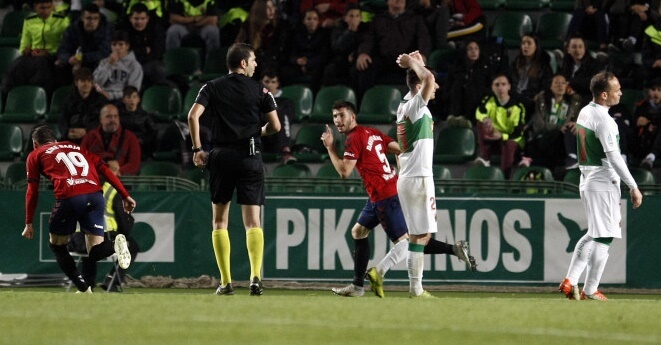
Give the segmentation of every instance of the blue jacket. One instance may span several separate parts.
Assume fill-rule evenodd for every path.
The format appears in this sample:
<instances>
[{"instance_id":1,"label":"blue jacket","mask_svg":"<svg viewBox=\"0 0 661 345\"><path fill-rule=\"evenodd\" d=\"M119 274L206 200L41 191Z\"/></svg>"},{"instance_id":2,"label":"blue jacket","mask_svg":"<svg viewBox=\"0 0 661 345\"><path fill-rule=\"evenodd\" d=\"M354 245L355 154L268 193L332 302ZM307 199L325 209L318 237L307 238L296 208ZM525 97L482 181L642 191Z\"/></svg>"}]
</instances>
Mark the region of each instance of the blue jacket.
<instances>
[{"instance_id":1,"label":"blue jacket","mask_svg":"<svg viewBox=\"0 0 661 345\"><path fill-rule=\"evenodd\" d=\"M71 56L75 55L77 49L81 46L83 55L82 66L94 70L100 61L110 55L111 51L111 35L113 31L113 25L106 20L102 14L98 29L93 32L89 33L84 30L82 21L78 19L71 24L64 33L62 40L57 53L57 57L59 61L67 62Z\"/></svg>"}]
</instances>

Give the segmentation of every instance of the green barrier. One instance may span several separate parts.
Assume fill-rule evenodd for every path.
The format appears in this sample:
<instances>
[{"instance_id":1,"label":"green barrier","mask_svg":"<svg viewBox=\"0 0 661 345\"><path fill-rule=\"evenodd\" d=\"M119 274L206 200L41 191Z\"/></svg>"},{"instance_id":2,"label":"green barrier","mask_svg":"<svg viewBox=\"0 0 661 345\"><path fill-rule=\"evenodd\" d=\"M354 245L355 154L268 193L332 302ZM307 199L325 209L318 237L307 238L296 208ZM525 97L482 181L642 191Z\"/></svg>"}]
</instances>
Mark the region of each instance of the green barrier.
<instances>
[{"instance_id":1,"label":"green barrier","mask_svg":"<svg viewBox=\"0 0 661 345\"><path fill-rule=\"evenodd\" d=\"M527 195L496 195L492 196L445 196L437 198L438 232L434 236L439 240L450 242L460 239L468 239L478 265L478 273L467 272L464 264L452 256L426 256L424 282L487 284L541 284L556 283L564 278L575 242L584 234L587 224L580 199L573 195L558 197ZM300 195L269 195L263 213L265 242L264 277L268 279L324 281L348 280L353 276L352 242L350 231L366 201L366 196ZM128 271L132 276L159 275L177 278L204 275L218 276L211 241L211 209L208 192L136 192L132 194L138 203L133 234L142 249L136 261ZM658 210L661 206L661 197L646 196L641 209L633 210L627 202L623 202L623 239L615 241L611 247L609 262L601 282L635 288L661 288L661 276L655 266L661 257L656 247L661 241ZM6 191L0 193L0 211L5 222L3 240L0 244L0 273L60 273L48 247L47 221L54 199L51 191L42 191L35 221L35 239L29 241L20 236L24 223L24 191ZM233 203L230 226L232 274L234 280L249 280L249 268L239 204ZM371 266L389 250L389 240L378 226L370 237L372 247ZM388 281L407 282L405 263L401 263L387 274Z\"/></svg>"}]
</instances>

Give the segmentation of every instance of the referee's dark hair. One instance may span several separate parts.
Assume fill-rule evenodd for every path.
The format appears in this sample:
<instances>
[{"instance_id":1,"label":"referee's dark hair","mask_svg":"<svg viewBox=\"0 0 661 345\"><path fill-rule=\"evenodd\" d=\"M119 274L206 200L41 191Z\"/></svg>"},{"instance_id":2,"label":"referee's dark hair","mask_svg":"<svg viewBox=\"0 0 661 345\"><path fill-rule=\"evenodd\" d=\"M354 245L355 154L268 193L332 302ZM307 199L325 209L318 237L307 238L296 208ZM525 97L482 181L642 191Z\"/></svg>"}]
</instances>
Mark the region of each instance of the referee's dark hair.
<instances>
[{"instance_id":1,"label":"referee's dark hair","mask_svg":"<svg viewBox=\"0 0 661 345\"><path fill-rule=\"evenodd\" d=\"M227 67L231 72L241 67L241 61L249 59L250 55L254 50L252 46L248 44L242 43L234 43L229 49L227 53L226 60Z\"/></svg>"}]
</instances>

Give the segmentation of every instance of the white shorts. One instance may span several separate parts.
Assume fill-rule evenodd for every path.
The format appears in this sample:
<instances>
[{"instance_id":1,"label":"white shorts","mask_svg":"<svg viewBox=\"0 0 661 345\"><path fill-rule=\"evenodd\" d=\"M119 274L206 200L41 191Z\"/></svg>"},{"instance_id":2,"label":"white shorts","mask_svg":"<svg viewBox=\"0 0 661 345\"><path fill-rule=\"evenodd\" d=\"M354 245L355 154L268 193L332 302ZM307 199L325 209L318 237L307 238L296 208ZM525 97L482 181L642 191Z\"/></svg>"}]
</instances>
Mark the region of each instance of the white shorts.
<instances>
[{"instance_id":1,"label":"white shorts","mask_svg":"<svg viewBox=\"0 0 661 345\"><path fill-rule=\"evenodd\" d=\"M398 193L404 217L407 224L409 234L414 235L423 235L429 233L437 233L437 215L436 208L435 189L433 177L400 177L397 184Z\"/></svg>"},{"instance_id":2,"label":"white shorts","mask_svg":"<svg viewBox=\"0 0 661 345\"><path fill-rule=\"evenodd\" d=\"M580 195L587 214L588 226L588 235L594 238L605 237L621 238L621 192L619 191L581 191Z\"/></svg>"}]
</instances>

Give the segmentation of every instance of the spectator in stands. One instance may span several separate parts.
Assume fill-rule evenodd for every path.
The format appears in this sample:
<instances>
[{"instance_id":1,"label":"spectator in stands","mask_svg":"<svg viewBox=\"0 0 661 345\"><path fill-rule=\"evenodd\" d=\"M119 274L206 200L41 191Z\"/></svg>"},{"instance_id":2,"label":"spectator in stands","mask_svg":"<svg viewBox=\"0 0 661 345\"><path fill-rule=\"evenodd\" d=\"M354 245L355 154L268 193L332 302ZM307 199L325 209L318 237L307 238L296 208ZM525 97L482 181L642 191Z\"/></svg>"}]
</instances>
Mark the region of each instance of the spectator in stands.
<instances>
[{"instance_id":1,"label":"spectator in stands","mask_svg":"<svg viewBox=\"0 0 661 345\"><path fill-rule=\"evenodd\" d=\"M501 153L501 169L507 179L510 175L515 157L523 145L523 131L525 123L525 107L516 99L516 95L511 94L511 84L508 74L500 72L496 74L492 79L491 89L493 94L484 98L481 104L476 111L478 144L479 148L479 155L475 162L489 167L492 153ZM524 157L521 165L529 166L531 162L530 157Z\"/></svg>"},{"instance_id":2,"label":"spectator in stands","mask_svg":"<svg viewBox=\"0 0 661 345\"><path fill-rule=\"evenodd\" d=\"M142 67L143 73L143 81L142 85L143 89L147 89L150 85L165 83L165 66L163 60L163 55L165 51L165 32L159 21L152 20L151 13L145 4L140 2L135 4L130 10L127 22L120 26L121 30L126 31L129 35L131 50Z\"/></svg>"},{"instance_id":3,"label":"spectator in stands","mask_svg":"<svg viewBox=\"0 0 661 345\"><path fill-rule=\"evenodd\" d=\"M330 48L328 31L319 27L319 15L315 9L310 9L305 12L303 20L303 27L293 29L291 33L291 39L288 59L281 71L282 80L286 84L309 84L313 92L316 92L320 86L324 68L330 57Z\"/></svg>"},{"instance_id":4,"label":"spectator in stands","mask_svg":"<svg viewBox=\"0 0 661 345\"><path fill-rule=\"evenodd\" d=\"M139 141L142 149L142 155L143 159L150 157L154 149L157 131L154 119L151 114L142 109L141 104L141 97L138 89L133 86L126 86L123 91L122 103L119 107L120 121L123 128L130 131L135 134Z\"/></svg>"},{"instance_id":5,"label":"spectator in stands","mask_svg":"<svg viewBox=\"0 0 661 345\"><path fill-rule=\"evenodd\" d=\"M405 71L393 63L402 52L419 51L425 60L430 54L432 46L428 30L422 18L406 10L406 0L387 0L388 9L385 13L377 15L372 22L371 28L361 41L357 51L358 55L355 66L358 74L358 81L356 86L357 98L361 98L365 91L376 83L399 84L405 79Z\"/></svg>"},{"instance_id":6,"label":"spectator in stands","mask_svg":"<svg viewBox=\"0 0 661 345\"><path fill-rule=\"evenodd\" d=\"M559 73L552 77L550 87L538 93L534 98L535 107L529 124L526 129L525 156L530 157L535 165L544 166L553 171L556 166L564 165L566 169L578 168L576 149L576 131L575 122L581 107L580 96L575 93L571 95L567 93L568 83L565 77Z\"/></svg>"},{"instance_id":7,"label":"spectator in stands","mask_svg":"<svg viewBox=\"0 0 661 345\"><path fill-rule=\"evenodd\" d=\"M347 5L358 5L358 0L300 0L300 7L301 13L305 14L309 9L315 9L319 16L319 26L326 29L330 29L336 25L341 19L346 12Z\"/></svg>"},{"instance_id":8,"label":"spectator in stands","mask_svg":"<svg viewBox=\"0 0 661 345\"><path fill-rule=\"evenodd\" d=\"M165 0L130 0L126 1L123 1L122 4L124 8L124 13L120 17L120 21L126 21L128 17L130 17L134 5L139 4L143 4L147 8L149 12L150 22L158 24L161 28L165 28L168 24L166 20L167 14L166 5Z\"/></svg>"},{"instance_id":9,"label":"spectator in stands","mask_svg":"<svg viewBox=\"0 0 661 345\"><path fill-rule=\"evenodd\" d=\"M346 12L343 18L332 30L330 35L331 55L331 60L324 70L323 85L329 85L344 84L355 85L355 76L350 72L355 64L360 36L365 34L367 30L367 24L362 23L362 12L359 6L351 4L346 7Z\"/></svg>"},{"instance_id":10,"label":"spectator in stands","mask_svg":"<svg viewBox=\"0 0 661 345\"><path fill-rule=\"evenodd\" d=\"M656 11L654 11L655 16L653 16L652 24L648 26L644 31L644 36L642 52L643 67L645 68L646 80L648 82L661 77L661 6L659 6Z\"/></svg>"},{"instance_id":11,"label":"spectator in stands","mask_svg":"<svg viewBox=\"0 0 661 345\"><path fill-rule=\"evenodd\" d=\"M132 86L139 90L142 84L143 74L142 68L140 64L136 59L134 54L130 49L130 40L127 32L123 31L117 31L112 35L111 44L112 51L109 56L101 61L99 65L94 71L94 79L96 84L101 88L100 92L106 96L111 101L116 101L118 104L123 94L123 91L126 86Z\"/></svg>"},{"instance_id":12,"label":"spectator in stands","mask_svg":"<svg viewBox=\"0 0 661 345\"><path fill-rule=\"evenodd\" d=\"M88 131L98 127L100 111L103 106L109 102L105 96L96 91L92 71L85 67L82 67L74 72L73 76L74 80L73 85L74 89L63 102L62 107L62 112L59 119L59 127L61 132L66 140L79 144Z\"/></svg>"},{"instance_id":13,"label":"spectator in stands","mask_svg":"<svg viewBox=\"0 0 661 345\"><path fill-rule=\"evenodd\" d=\"M121 125L118 107L112 104L107 104L101 109L100 116L100 126L88 132L83 139L81 146L86 149L99 156L106 161L111 169L118 169L120 175L137 175L140 169L141 159L141 147L138 139L131 131L124 129Z\"/></svg>"},{"instance_id":14,"label":"spectator in stands","mask_svg":"<svg viewBox=\"0 0 661 345\"><path fill-rule=\"evenodd\" d=\"M639 50L642 45L642 38L643 30L648 24L650 7L648 1L644 0L629 0L625 1L607 0L606 7L609 19L609 37L615 47L626 51Z\"/></svg>"},{"instance_id":15,"label":"spectator in stands","mask_svg":"<svg viewBox=\"0 0 661 345\"><path fill-rule=\"evenodd\" d=\"M514 59L511 66L512 84L520 98L519 98L526 108L527 113L532 113L534 110L534 102L533 98L549 84L553 75L550 63L550 58L542 48L540 38L531 32L522 36L519 52Z\"/></svg>"},{"instance_id":16,"label":"spectator in stands","mask_svg":"<svg viewBox=\"0 0 661 345\"><path fill-rule=\"evenodd\" d=\"M450 11L449 16L449 30L447 34L447 40L456 41L467 39L471 37L477 39L483 38L487 21L477 0L446 0Z\"/></svg>"},{"instance_id":17,"label":"spectator in stands","mask_svg":"<svg viewBox=\"0 0 661 345\"><path fill-rule=\"evenodd\" d=\"M242 25L240 30L235 40L235 43L246 43L251 45L255 49L256 59L260 62L257 67L259 74L255 74L260 76L262 71L279 69L278 68L285 63L288 31L287 23L283 21L279 12L276 7L274 0L255 0L250 9L250 13L247 19Z\"/></svg>"},{"instance_id":18,"label":"spectator in stands","mask_svg":"<svg viewBox=\"0 0 661 345\"><path fill-rule=\"evenodd\" d=\"M641 162L642 167L652 170L655 160L661 153L661 136L658 135L661 124L661 79L658 78L651 81L649 85L647 98L637 104L634 114L634 126L632 135L630 137L630 150L632 157Z\"/></svg>"},{"instance_id":19,"label":"spectator in stands","mask_svg":"<svg viewBox=\"0 0 661 345\"><path fill-rule=\"evenodd\" d=\"M21 56L12 63L5 78L2 89L6 93L14 87L22 85L37 85L43 87L50 95L58 85L54 66L55 56L63 34L69 24L68 18L54 12L53 0L33 0L33 8L36 13L27 17L24 21L19 47Z\"/></svg>"},{"instance_id":20,"label":"spectator in stands","mask_svg":"<svg viewBox=\"0 0 661 345\"><path fill-rule=\"evenodd\" d=\"M578 35L598 41L600 51L605 52L609 43L607 14L603 6L605 0L575 0L575 8L570 23L567 34L568 38Z\"/></svg>"},{"instance_id":21,"label":"spectator in stands","mask_svg":"<svg viewBox=\"0 0 661 345\"><path fill-rule=\"evenodd\" d=\"M484 97L490 93L491 75L492 71L481 50L480 44L475 40L469 40L465 46L460 48L459 57L450 71L446 85L441 86L450 92L442 92L445 96L444 102L448 104L448 121L458 118L468 119L474 125L476 122L475 115L475 111Z\"/></svg>"},{"instance_id":22,"label":"spectator in stands","mask_svg":"<svg viewBox=\"0 0 661 345\"><path fill-rule=\"evenodd\" d=\"M626 163L630 154L629 149L629 143L635 127L633 120L633 115L631 110L631 106L623 103L618 103L617 105L611 106L608 110L609 115L613 118L618 127L619 137L620 154L625 162Z\"/></svg>"},{"instance_id":23,"label":"spectator in stands","mask_svg":"<svg viewBox=\"0 0 661 345\"><path fill-rule=\"evenodd\" d=\"M281 154L285 163L294 158L291 154L291 127L294 117L294 105L292 100L282 97L282 92L278 75L275 70L266 70L262 73L261 82L273 96L277 105L277 112L281 125L281 129L277 134L270 136L266 136L262 138L262 148L264 152L271 153L277 153Z\"/></svg>"},{"instance_id":24,"label":"spectator in stands","mask_svg":"<svg viewBox=\"0 0 661 345\"><path fill-rule=\"evenodd\" d=\"M220 47L220 30L218 26L218 19L219 15L217 6L215 0L170 0L169 7L169 18L170 26L167 30L166 35L166 49L171 49L180 47L183 39L190 34L198 35L204 42L206 50L211 50Z\"/></svg>"},{"instance_id":25,"label":"spectator in stands","mask_svg":"<svg viewBox=\"0 0 661 345\"><path fill-rule=\"evenodd\" d=\"M569 38L566 45L567 53L565 55L562 65L561 72L569 82L570 89L569 93L575 92L579 94L584 106L593 98L589 89L591 78L602 69L601 64L589 54L585 41L582 37L577 36Z\"/></svg>"},{"instance_id":26,"label":"spectator in stands","mask_svg":"<svg viewBox=\"0 0 661 345\"><path fill-rule=\"evenodd\" d=\"M99 7L93 3L85 5L79 18L70 24L65 32L57 54L57 60L56 65L66 71L75 70L81 67L86 67L93 71L98 66L99 62L111 52L110 42L113 27L100 12Z\"/></svg>"}]
</instances>

